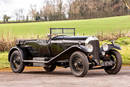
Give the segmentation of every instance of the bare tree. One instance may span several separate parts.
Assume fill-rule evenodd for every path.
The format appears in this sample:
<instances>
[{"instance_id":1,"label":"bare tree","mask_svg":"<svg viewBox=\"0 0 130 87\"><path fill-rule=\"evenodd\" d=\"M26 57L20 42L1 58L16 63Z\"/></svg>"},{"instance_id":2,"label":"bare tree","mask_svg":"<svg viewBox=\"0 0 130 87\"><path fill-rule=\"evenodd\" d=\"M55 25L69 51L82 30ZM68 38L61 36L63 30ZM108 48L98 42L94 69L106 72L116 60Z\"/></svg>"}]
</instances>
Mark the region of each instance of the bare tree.
<instances>
[{"instance_id":1,"label":"bare tree","mask_svg":"<svg viewBox=\"0 0 130 87\"><path fill-rule=\"evenodd\" d=\"M36 9L36 5L31 5L31 8L30 13L32 17L32 20L37 20L37 19L41 21L42 20L48 21L57 20L62 20L66 19L66 16L68 16L68 19L86 19L91 18L106 17L122 15L124 15L128 14L129 9L128 11L127 5L123 4L122 1L123 0L68 0L68 4L65 8L65 5L63 1L64 0L45 0L43 8L38 11ZM22 11L21 12L22 14Z\"/></svg>"},{"instance_id":2,"label":"bare tree","mask_svg":"<svg viewBox=\"0 0 130 87\"><path fill-rule=\"evenodd\" d=\"M128 6L123 4L122 1L123 0L73 0L69 5L69 10L68 15L69 13L69 19L80 19L84 18L82 19L90 18L105 17L113 16L124 15L128 14L128 8L126 8L126 6L129 7Z\"/></svg>"},{"instance_id":3,"label":"bare tree","mask_svg":"<svg viewBox=\"0 0 130 87\"><path fill-rule=\"evenodd\" d=\"M19 19L19 13L16 9L15 11L16 21L20 20Z\"/></svg>"},{"instance_id":4,"label":"bare tree","mask_svg":"<svg viewBox=\"0 0 130 87\"><path fill-rule=\"evenodd\" d=\"M31 9L29 13L31 16L33 21L34 20L35 20L37 12L36 7L36 5L31 5L30 8Z\"/></svg>"},{"instance_id":5,"label":"bare tree","mask_svg":"<svg viewBox=\"0 0 130 87\"><path fill-rule=\"evenodd\" d=\"M57 7L58 19L61 20L65 19L65 8L63 2L63 0L57 0L57 6L56 4Z\"/></svg>"},{"instance_id":6,"label":"bare tree","mask_svg":"<svg viewBox=\"0 0 130 87\"><path fill-rule=\"evenodd\" d=\"M15 11L16 21L22 21L20 20L24 21L25 19L24 13L24 9L18 9L16 10Z\"/></svg>"}]
</instances>

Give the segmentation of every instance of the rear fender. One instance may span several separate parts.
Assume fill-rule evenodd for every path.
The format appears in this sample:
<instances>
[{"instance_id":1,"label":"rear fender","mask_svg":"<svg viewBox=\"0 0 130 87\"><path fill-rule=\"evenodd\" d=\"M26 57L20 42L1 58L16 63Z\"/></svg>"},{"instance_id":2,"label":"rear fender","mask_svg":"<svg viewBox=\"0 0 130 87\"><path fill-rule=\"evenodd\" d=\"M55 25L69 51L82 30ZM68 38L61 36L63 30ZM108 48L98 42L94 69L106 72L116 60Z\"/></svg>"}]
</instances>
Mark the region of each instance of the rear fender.
<instances>
[{"instance_id":1,"label":"rear fender","mask_svg":"<svg viewBox=\"0 0 130 87\"><path fill-rule=\"evenodd\" d=\"M20 48L16 46L17 47L12 47L9 52L8 56L8 60L10 63L10 58L11 54L15 51L19 51L19 52L21 55L23 61L24 55L23 50Z\"/></svg>"}]
</instances>

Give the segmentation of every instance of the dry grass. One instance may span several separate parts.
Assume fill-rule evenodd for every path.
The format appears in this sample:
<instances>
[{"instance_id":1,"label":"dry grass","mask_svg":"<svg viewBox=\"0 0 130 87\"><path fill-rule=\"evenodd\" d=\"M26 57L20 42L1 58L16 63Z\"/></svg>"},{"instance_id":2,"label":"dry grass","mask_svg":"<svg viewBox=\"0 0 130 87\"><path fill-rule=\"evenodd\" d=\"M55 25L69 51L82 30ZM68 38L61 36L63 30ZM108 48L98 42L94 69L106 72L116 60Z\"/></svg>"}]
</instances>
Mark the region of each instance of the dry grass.
<instances>
[{"instance_id":1,"label":"dry grass","mask_svg":"<svg viewBox=\"0 0 130 87\"><path fill-rule=\"evenodd\" d=\"M101 33L96 35L96 38L97 36L100 41L109 40L109 41L113 40L117 40L118 38L125 37L130 37L130 31L128 32L123 32L119 31L121 32L111 33L106 34L102 32Z\"/></svg>"},{"instance_id":2,"label":"dry grass","mask_svg":"<svg viewBox=\"0 0 130 87\"><path fill-rule=\"evenodd\" d=\"M46 39L47 37L48 36L34 35L26 37L22 36L24 37L18 38L15 37L9 33L6 35L2 34L0 38L0 52L2 52L9 51L11 47L15 46L17 40L30 39Z\"/></svg>"},{"instance_id":3,"label":"dry grass","mask_svg":"<svg viewBox=\"0 0 130 87\"><path fill-rule=\"evenodd\" d=\"M9 34L5 37L3 34L0 38L0 52L8 51L11 47L15 46L16 38L15 37L11 38L13 37Z\"/></svg>"}]
</instances>

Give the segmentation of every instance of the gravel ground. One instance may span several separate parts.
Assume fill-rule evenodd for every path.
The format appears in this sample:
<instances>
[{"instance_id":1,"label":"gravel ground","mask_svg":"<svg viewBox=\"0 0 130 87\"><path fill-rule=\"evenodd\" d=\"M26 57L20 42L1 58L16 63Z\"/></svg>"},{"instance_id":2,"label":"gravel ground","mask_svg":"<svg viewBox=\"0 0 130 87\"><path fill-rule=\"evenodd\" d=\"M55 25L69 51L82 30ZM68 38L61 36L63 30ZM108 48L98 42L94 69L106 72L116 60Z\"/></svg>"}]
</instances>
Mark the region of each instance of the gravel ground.
<instances>
[{"instance_id":1,"label":"gravel ground","mask_svg":"<svg viewBox=\"0 0 130 87\"><path fill-rule=\"evenodd\" d=\"M47 73L40 68L33 68L25 69L25 71L23 73L19 74L12 73L10 69L2 70L0 70L0 87L130 87L130 66L126 66L124 67L123 67L120 73L116 75L109 75L104 72L104 70L90 70L87 76L83 78L79 77L74 77L71 73L70 69L69 68L65 69L61 68L55 69L57 70L51 73Z\"/></svg>"}]
</instances>

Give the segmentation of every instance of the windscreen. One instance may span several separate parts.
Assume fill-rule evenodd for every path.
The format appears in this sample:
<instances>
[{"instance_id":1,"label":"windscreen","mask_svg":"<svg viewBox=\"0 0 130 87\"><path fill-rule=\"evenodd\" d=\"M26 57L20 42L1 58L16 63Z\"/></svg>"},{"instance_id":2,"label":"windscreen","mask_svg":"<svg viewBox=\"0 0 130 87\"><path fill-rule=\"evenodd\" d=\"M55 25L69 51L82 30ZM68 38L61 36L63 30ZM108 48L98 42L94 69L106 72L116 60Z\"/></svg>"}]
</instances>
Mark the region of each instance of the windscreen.
<instances>
[{"instance_id":1,"label":"windscreen","mask_svg":"<svg viewBox=\"0 0 130 87\"><path fill-rule=\"evenodd\" d=\"M60 35L64 35L75 36L75 28L51 28L50 31L50 35L57 35L55 36Z\"/></svg>"}]
</instances>

